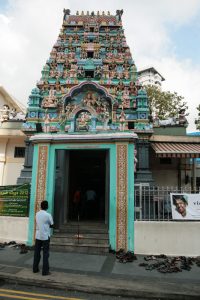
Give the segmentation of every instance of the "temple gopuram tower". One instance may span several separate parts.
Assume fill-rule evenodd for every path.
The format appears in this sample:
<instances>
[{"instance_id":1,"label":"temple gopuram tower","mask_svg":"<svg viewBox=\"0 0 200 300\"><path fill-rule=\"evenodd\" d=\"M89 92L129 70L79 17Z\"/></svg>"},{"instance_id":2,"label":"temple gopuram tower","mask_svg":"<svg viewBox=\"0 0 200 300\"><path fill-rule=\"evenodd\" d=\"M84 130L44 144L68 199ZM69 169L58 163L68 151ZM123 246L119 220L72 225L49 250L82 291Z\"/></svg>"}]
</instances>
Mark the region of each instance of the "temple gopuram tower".
<instances>
[{"instance_id":1,"label":"temple gopuram tower","mask_svg":"<svg viewBox=\"0 0 200 300\"><path fill-rule=\"evenodd\" d=\"M137 70L124 34L122 23L122 16L123 10L117 10L115 16L108 13L90 12L77 12L75 16L70 14L70 10L64 8L63 24L57 39L43 68L41 78L31 93L29 99L26 122L23 129L27 136L27 153L24 171L27 171L31 179L31 192L29 232L28 243L33 244L35 227L34 220L35 213L40 207L41 200L47 199L49 203L49 209L54 218L58 233L65 226L79 222L80 228L86 223L92 226L96 223L105 228L108 234L108 246L114 250L122 249L134 251L134 192L135 174L142 178L142 174L148 172L148 167L144 165L144 173L142 169L145 160L136 156L137 152L143 152L148 154L147 144L148 136L152 131L148 119L148 105L146 93L137 82ZM74 199L74 195L77 190L81 193L77 204Z\"/></svg>"}]
</instances>

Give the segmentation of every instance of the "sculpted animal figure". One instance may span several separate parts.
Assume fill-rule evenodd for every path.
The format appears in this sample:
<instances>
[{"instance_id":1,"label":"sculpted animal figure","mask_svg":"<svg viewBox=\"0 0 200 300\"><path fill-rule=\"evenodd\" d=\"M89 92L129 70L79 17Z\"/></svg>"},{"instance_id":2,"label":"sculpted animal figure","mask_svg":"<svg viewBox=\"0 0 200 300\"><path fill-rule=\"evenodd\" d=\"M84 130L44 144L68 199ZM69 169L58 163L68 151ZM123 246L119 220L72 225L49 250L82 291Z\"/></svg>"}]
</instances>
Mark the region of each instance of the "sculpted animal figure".
<instances>
[{"instance_id":1,"label":"sculpted animal figure","mask_svg":"<svg viewBox=\"0 0 200 300\"><path fill-rule=\"evenodd\" d=\"M158 124L161 126L174 125L176 124L176 118L172 117L169 118L164 120L158 120Z\"/></svg>"}]
</instances>

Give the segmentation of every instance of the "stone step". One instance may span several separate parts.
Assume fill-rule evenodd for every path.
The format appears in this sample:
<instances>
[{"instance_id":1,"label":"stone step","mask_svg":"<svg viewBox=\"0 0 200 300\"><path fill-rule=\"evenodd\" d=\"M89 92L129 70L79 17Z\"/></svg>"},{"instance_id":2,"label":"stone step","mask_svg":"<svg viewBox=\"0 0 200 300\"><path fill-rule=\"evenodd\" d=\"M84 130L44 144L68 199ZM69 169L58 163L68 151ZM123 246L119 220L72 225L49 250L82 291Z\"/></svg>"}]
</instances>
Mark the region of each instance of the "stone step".
<instances>
[{"instance_id":1,"label":"stone step","mask_svg":"<svg viewBox=\"0 0 200 300\"><path fill-rule=\"evenodd\" d=\"M88 232L83 234L79 232L80 233L76 232L75 233L67 232L54 232L53 237L58 238L73 238L78 236L78 234L81 238L90 239L106 239L104 240L108 239L108 233L88 233Z\"/></svg>"},{"instance_id":2,"label":"stone step","mask_svg":"<svg viewBox=\"0 0 200 300\"><path fill-rule=\"evenodd\" d=\"M71 251L79 253L102 254L109 252L109 243L108 230L107 225L97 222L81 222L79 223L75 222L71 222L64 225L60 226L59 230L55 230L51 239L51 247L58 251ZM79 232L79 238L77 237Z\"/></svg>"},{"instance_id":3,"label":"stone step","mask_svg":"<svg viewBox=\"0 0 200 300\"><path fill-rule=\"evenodd\" d=\"M107 244L102 245L98 244L80 244L68 243L56 244L51 241L51 249L57 251L75 252L78 253L97 254L105 254L109 252L109 245Z\"/></svg>"},{"instance_id":4,"label":"stone step","mask_svg":"<svg viewBox=\"0 0 200 300\"><path fill-rule=\"evenodd\" d=\"M51 241L55 243L63 244L68 243L78 243L79 241L79 244L108 244L109 238L108 240L108 235L99 235L99 236L95 234L91 235L87 234L88 235L76 234L71 234L67 233L69 234L56 234L52 236Z\"/></svg>"},{"instance_id":5,"label":"stone step","mask_svg":"<svg viewBox=\"0 0 200 300\"><path fill-rule=\"evenodd\" d=\"M79 230L79 233L90 233L99 234L104 233L105 235L108 231L108 230L106 225L102 226L102 224L97 225L95 224L79 224L79 226L76 222L76 224L69 224L63 225L58 229L60 230L54 230L54 232L65 233L77 233Z\"/></svg>"}]
</instances>

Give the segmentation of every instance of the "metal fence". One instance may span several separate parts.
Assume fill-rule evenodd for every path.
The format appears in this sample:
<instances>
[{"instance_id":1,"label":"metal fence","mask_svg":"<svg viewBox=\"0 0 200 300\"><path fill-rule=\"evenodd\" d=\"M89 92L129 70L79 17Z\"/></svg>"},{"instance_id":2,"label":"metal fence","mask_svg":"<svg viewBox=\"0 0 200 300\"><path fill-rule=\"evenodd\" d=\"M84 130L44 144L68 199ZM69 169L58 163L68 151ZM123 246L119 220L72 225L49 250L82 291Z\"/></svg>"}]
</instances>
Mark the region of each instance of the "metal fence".
<instances>
[{"instance_id":1,"label":"metal fence","mask_svg":"<svg viewBox=\"0 0 200 300\"><path fill-rule=\"evenodd\" d=\"M190 188L183 187L185 188L180 189L176 187L165 187L151 186L143 184L135 184L135 220L140 221L172 221L172 215L170 197L170 193L200 193L199 189L194 191Z\"/></svg>"}]
</instances>

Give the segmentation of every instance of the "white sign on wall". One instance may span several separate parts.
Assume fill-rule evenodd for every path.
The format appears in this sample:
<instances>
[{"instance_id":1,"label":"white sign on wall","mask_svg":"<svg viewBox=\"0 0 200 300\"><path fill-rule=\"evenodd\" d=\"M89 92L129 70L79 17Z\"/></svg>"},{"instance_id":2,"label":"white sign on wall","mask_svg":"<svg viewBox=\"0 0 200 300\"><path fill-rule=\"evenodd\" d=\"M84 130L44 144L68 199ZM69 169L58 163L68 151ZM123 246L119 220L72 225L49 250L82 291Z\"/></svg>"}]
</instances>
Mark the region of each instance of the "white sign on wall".
<instances>
[{"instance_id":1,"label":"white sign on wall","mask_svg":"<svg viewBox=\"0 0 200 300\"><path fill-rule=\"evenodd\" d=\"M200 220L200 194L196 194L178 193L172 193L170 194L172 213L172 218L175 220Z\"/></svg>"}]
</instances>

